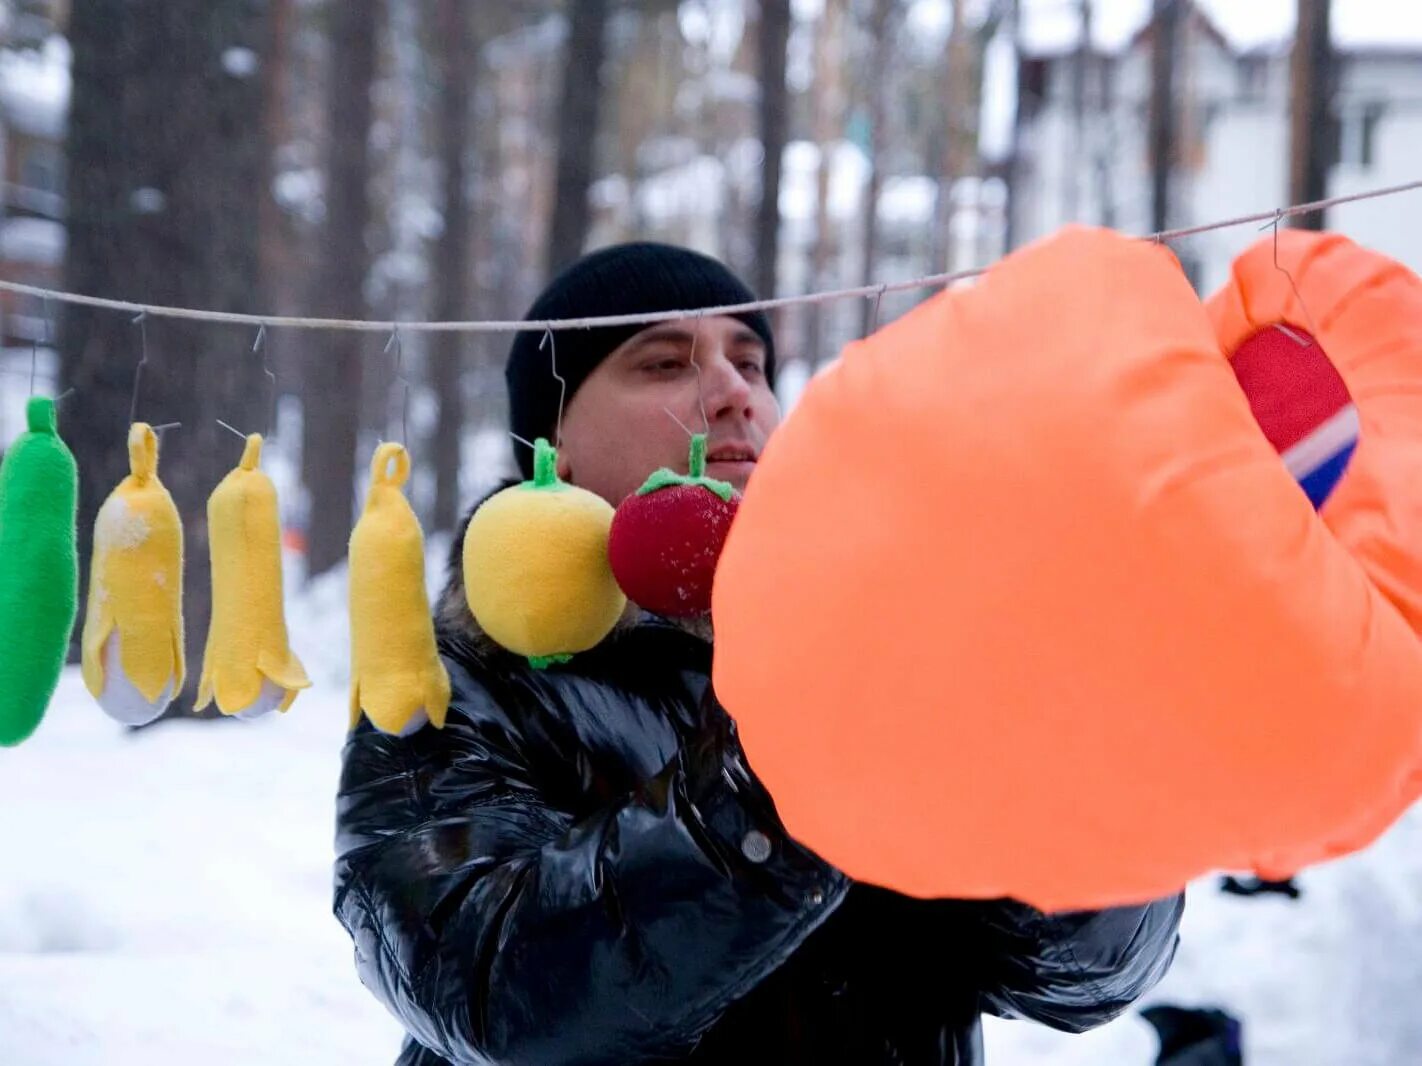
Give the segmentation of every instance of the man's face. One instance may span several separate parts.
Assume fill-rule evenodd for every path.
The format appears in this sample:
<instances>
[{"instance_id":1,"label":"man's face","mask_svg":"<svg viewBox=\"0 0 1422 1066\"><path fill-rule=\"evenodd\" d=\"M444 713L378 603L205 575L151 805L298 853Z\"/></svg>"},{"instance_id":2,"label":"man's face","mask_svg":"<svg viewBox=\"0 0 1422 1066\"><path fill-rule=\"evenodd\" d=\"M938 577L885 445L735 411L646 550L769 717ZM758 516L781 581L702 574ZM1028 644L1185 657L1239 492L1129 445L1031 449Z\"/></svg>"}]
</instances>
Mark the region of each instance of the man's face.
<instances>
[{"instance_id":1,"label":"man's face","mask_svg":"<svg viewBox=\"0 0 1422 1066\"><path fill-rule=\"evenodd\" d=\"M615 506L637 490L657 467L687 473L690 441L686 430L708 433L708 476L728 482L743 491L769 435L779 421L779 407L765 375L765 345L755 333L733 317L710 318L657 325L636 334L606 358L579 388L565 410L558 470L563 479L599 495Z\"/></svg>"}]
</instances>

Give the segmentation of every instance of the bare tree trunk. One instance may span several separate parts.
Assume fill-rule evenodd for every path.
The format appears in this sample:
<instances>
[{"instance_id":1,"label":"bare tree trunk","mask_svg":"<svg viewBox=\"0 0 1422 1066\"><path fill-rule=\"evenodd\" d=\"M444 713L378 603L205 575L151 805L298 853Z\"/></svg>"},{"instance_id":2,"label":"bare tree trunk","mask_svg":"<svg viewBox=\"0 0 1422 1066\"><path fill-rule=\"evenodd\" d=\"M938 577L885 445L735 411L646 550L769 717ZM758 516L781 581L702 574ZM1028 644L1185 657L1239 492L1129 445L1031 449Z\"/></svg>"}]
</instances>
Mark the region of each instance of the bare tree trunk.
<instances>
[{"instance_id":1,"label":"bare tree trunk","mask_svg":"<svg viewBox=\"0 0 1422 1066\"><path fill-rule=\"evenodd\" d=\"M1065 216L1068 222L1084 221L1081 212L1083 173L1089 164L1090 154L1088 149L1086 103L1088 69L1091 61L1093 12L1091 0L1078 0L1079 22L1079 38L1073 62L1071 87L1072 133L1071 149L1065 162L1066 188Z\"/></svg>"},{"instance_id":2,"label":"bare tree trunk","mask_svg":"<svg viewBox=\"0 0 1422 1066\"><path fill-rule=\"evenodd\" d=\"M264 142L259 204L258 250L263 297L261 305L273 314L289 313L290 308L283 305L283 296L291 291L292 273L290 251L294 239L289 222L276 200L274 190L277 154L290 141L291 71L291 43L295 28L294 0L269 0L268 35L262 69L262 116L260 126Z\"/></svg>"},{"instance_id":3,"label":"bare tree trunk","mask_svg":"<svg viewBox=\"0 0 1422 1066\"><path fill-rule=\"evenodd\" d=\"M949 37L945 46L945 88L944 125L941 148L938 188L931 246L931 271L947 271L951 250L951 229L953 210L953 188L958 178L964 176L975 154L976 140L976 76L971 35L963 12L964 4L954 3L952 9Z\"/></svg>"},{"instance_id":4,"label":"bare tree trunk","mask_svg":"<svg viewBox=\"0 0 1422 1066\"><path fill-rule=\"evenodd\" d=\"M263 5L256 0L209 0L182 4L157 0L75 0L69 34L73 52L73 92L68 135L69 200L66 288L138 301L251 313L259 289L257 241L263 150L260 132L261 86L252 61L264 44ZM206 502L211 491L240 455L240 443L217 427L217 417L240 426L260 426L265 394L260 360L247 357L252 335L205 323L153 319L145 323L148 360L134 405L134 372L141 352L140 333L125 316L77 307L69 311L61 337L61 377L77 390L61 424L82 470L79 526L82 567L87 572L96 510L129 469L125 441L130 410L147 423L181 421L183 428L164 434L160 471L179 509L185 528L185 612L189 686L173 710L185 709L195 689L211 608ZM175 101L201 101L201 106L175 106Z\"/></svg>"},{"instance_id":5,"label":"bare tree trunk","mask_svg":"<svg viewBox=\"0 0 1422 1066\"><path fill-rule=\"evenodd\" d=\"M1025 49L1022 13L1022 0L1010 0L1007 16L1010 20L1013 55L1014 76L1016 87L1010 146L1005 175L1007 190L1006 228L1004 250L1010 252L1016 247L1023 227L1021 215L1022 173L1022 135L1026 111L1022 98L1025 90L1024 67Z\"/></svg>"},{"instance_id":6,"label":"bare tree trunk","mask_svg":"<svg viewBox=\"0 0 1422 1066\"><path fill-rule=\"evenodd\" d=\"M1330 0L1297 0L1297 29L1291 60L1290 201L1294 203L1314 202L1326 198L1332 126L1332 53L1330 35ZM1295 216L1292 223L1296 228L1322 230L1325 225L1325 213L1321 211Z\"/></svg>"},{"instance_id":7,"label":"bare tree trunk","mask_svg":"<svg viewBox=\"0 0 1422 1066\"><path fill-rule=\"evenodd\" d=\"M876 283L879 235L878 209L883 177L883 159L887 143L886 129L889 65L892 59L892 40L890 24L896 0L874 0L869 29L873 44L873 75L869 85L870 167L864 214L863 254L861 276L865 287ZM879 309L877 300L865 300L861 333L867 334L877 325L875 318Z\"/></svg>"},{"instance_id":8,"label":"bare tree trunk","mask_svg":"<svg viewBox=\"0 0 1422 1066\"><path fill-rule=\"evenodd\" d=\"M1103 62L1097 65L1097 90L1099 123L1094 135L1091 163L1095 179L1096 197L1100 210L1100 224L1110 229L1117 226L1117 213L1114 176L1118 150L1115 89L1116 70L1113 64Z\"/></svg>"},{"instance_id":9,"label":"bare tree trunk","mask_svg":"<svg viewBox=\"0 0 1422 1066\"><path fill-rule=\"evenodd\" d=\"M811 262L807 288L812 292L826 287L828 265L837 248L829 207L830 182L845 111L844 66L845 9L843 0L826 0L817 39L814 91L814 135L820 151L817 175L816 222L811 252ZM805 349L812 364L818 364L825 355L826 319L831 312L830 305L812 303L805 306L807 324Z\"/></svg>"},{"instance_id":10,"label":"bare tree trunk","mask_svg":"<svg viewBox=\"0 0 1422 1066\"><path fill-rule=\"evenodd\" d=\"M777 296L778 256L780 225L779 201L783 156L788 134L788 92L786 84L786 61L791 19L791 0L760 0L760 14L758 56L760 79L760 100L759 123L763 153L760 200L755 223L755 261L754 284L759 295L765 299Z\"/></svg>"},{"instance_id":11,"label":"bare tree trunk","mask_svg":"<svg viewBox=\"0 0 1422 1066\"><path fill-rule=\"evenodd\" d=\"M469 295L469 250L472 237L465 157L469 139L470 101L478 66L478 52L471 32L470 14L459 0L438 0L437 22L442 83L438 113L439 150L443 166L443 229L435 251L435 316L441 319L467 318ZM458 521L461 501L459 489L460 449L464 419L463 385L465 360L464 337L457 333L438 333L432 338L430 377L439 408L432 446L436 479L433 528L452 532Z\"/></svg>"},{"instance_id":12,"label":"bare tree trunk","mask_svg":"<svg viewBox=\"0 0 1422 1066\"><path fill-rule=\"evenodd\" d=\"M370 220L368 136L371 122L371 87L374 80L379 3L337 3L332 9L332 58L328 103L330 116L326 229L318 301L322 315L360 318L365 308L363 289L370 263L365 233ZM314 345L304 374L303 479L309 495L308 576L315 577L333 568L345 557L353 523L356 450L360 410L362 371L361 353L362 333L328 330Z\"/></svg>"},{"instance_id":13,"label":"bare tree trunk","mask_svg":"<svg viewBox=\"0 0 1422 1066\"><path fill-rule=\"evenodd\" d=\"M1156 233L1167 229L1170 224L1169 194L1174 158L1175 124L1174 76L1179 0L1155 0L1152 30L1152 83L1150 117L1150 151L1152 171L1152 228Z\"/></svg>"},{"instance_id":14,"label":"bare tree trunk","mask_svg":"<svg viewBox=\"0 0 1422 1066\"><path fill-rule=\"evenodd\" d=\"M557 162L554 206L547 247L546 268L550 274L576 259L582 252L590 226L588 191L593 179L594 158L603 91L601 73L606 47L607 0L569 0L569 30L560 103L557 116Z\"/></svg>"}]
</instances>

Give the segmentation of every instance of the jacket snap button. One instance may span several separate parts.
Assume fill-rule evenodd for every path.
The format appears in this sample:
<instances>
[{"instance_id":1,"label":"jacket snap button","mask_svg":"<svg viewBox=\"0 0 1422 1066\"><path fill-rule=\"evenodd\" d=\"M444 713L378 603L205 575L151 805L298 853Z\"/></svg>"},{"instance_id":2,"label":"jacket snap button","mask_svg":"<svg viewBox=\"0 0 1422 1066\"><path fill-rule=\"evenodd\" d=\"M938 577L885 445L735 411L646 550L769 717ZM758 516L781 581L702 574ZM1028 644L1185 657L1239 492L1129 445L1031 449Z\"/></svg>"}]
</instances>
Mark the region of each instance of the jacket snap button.
<instances>
[{"instance_id":1,"label":"jacket snap button","mask_svg":"<svg viewBox=\"0 0 1422 1066\"><path fill-rule=\"evenodd\" d=\"M741 849L744 855L750 862L758 864L765 862L771 855L771 844L768 838L762 833L756 830L751 830L742 838Z\"/></svg>"}]
</instances>

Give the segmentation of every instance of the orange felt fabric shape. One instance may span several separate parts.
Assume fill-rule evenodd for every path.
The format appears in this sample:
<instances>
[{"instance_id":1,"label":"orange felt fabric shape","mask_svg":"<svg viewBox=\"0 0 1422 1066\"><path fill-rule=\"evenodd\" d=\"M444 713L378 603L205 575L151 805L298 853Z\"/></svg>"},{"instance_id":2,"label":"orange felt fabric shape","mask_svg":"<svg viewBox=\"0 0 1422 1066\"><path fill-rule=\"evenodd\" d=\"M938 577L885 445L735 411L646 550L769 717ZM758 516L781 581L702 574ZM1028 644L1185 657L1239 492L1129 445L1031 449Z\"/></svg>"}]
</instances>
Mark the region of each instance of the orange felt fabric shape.
<instances>
[{"instance_id":1,"label":"orange felt fabric shape","mask_svg":"<svg viewBox=\"0 0 1422 1066\"><path fill-rule=\"evenodd\" d=\"M1363 845L1416 795L1422 751L1422 644L1315 512L1255 422L1199 302L1169 250L1104 231L1072 226L1005 259L972 286L945 292L847 352L814 381L765 451L730 534L714 589L715 686L791 834L853 877L923 897L1014 897L1048 910L1103 906L1163 896L1212 868L1289 871Z\"/></svg>"},{"instance_id":2,"label":"orange felt fabric shape","mask_svg":"<svg viewBox=\"0 0 1422 1066\"><path fill-rule=\"evenodd\" d=\"M1234 261L1231 278L1205 305L1222 348L1230 357L1257 331L1280 323L1297 332L1320 331L1317 340L1357 403L1359 424L1358 446L1340 482L1319 512L1324 522L1418 634L1422 637L1422 280L1400 264L1336 234L1281 230L1276 254L1272 236L1262 239Z\"/></svg>"}]
</instances>

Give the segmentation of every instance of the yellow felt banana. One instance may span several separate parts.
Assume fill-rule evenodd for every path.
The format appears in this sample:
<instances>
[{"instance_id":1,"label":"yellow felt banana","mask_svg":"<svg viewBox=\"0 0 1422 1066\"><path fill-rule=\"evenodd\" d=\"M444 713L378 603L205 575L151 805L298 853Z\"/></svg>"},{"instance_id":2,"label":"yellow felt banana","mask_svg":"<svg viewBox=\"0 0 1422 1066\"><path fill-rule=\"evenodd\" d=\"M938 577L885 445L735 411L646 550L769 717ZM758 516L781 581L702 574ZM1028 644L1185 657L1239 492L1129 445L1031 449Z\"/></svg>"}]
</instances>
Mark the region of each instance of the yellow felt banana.
<instances>
[{"instance_id":1,"label":"yellow felt banana","mask_svg":"<svg viewBox=\"0 0 1422 1066\"><path fill-rule=\"evenodd\" d=\"M203 710L214 698L221 713L252 719L276 709L286 712L300 691L311 684L301 663L290 649L284 616L279 523L275 485L259 468L262 438L256 434L248 436L241 461L216 488L207 503L212 577L212 614L196 708Z\"/></svg>"},{"instance_id":2,"label":"yellow felt banana","mask_svg":"<svg viewBox=\"0 0 1422 1066\"><path fill-rule=\"evenodd\" d=\"M442 729L450 697L450 680L436 648L424 572L424 538L417 519L401 489L410 474L409 454L400 444L380 444L372 461L370 490L362 515L351 536L349 550L349 608L352 649L351 726L357 724L362 710L379 731L408 737L429 722Z\"/></svg>"},{"instance_id":3,"label":"yellow felt banana","mask_svg":"<svg viewBox=\"0 0 1422 1066\"><path fill-rule=\"evenodd\" d=\"M87 687L108 715L127 725L143 725L159 717L183 685L185 673L182 608L183 537L179 515L172 498L157 476L158 438L147 423L134 423L129 430L128 445L131 473L112 492L99 511L95 525L86 618L82 638L82 674Z\"/></svg>"}]
</instances>

